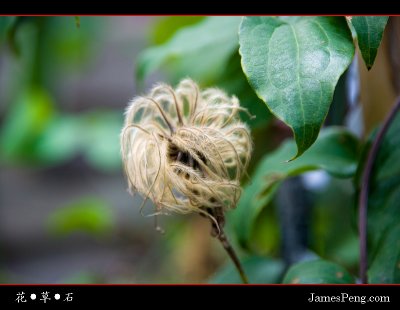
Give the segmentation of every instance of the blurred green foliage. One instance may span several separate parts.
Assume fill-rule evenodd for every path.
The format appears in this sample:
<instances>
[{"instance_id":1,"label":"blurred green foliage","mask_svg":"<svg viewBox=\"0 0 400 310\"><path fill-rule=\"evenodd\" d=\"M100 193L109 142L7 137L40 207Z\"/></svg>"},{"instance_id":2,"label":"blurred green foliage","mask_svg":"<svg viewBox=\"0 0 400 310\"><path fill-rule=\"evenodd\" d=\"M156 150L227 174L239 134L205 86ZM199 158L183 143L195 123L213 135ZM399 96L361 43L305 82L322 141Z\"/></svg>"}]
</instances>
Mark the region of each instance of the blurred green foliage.
<instances>
[{"instance_id":1,"label":"blurred green foliage","mask_svg":"<svg viewBox=\"0 0 400 310\"><path fill-rule=\"evenodd\" d=\"M254 221L250 234L250 239L245 245L240 238L242 233L238 233L237 228L234 231L234 235L242 242L240 245L248 250L251 249L251 252L260 255L276 257L279 257L281 242L280 244L281 237L281 233L275 205L272 203L261 210ZM229 221L235 226L237 219L234 212L228 216Z\"/></svg>"},{"instance_id":2,"label":"blurred green foliage","mask_svg":"<svg viewBox=\"0 0 400 310\"><path fill-rule=\"evenodd\" d=\"M32 89L21 96L15 104L11 106L5 119L0 136L0 161L16 164L20 163L37 164L44 166L53 166L70 160L75 156L82 154L89 164L102 171L114 171L121 168L121 162L119 152L119 135L123 120L123 116L119 112L101 110L74 115L57 112L52 100L44 90Z\"/></svg>"},{"instance_id":3,"label":"blurred green foliage","mask_svg":"<svg viewBox=\"0 0 400 310\"><path fill-rule=\"evenodd\" d=\"M38 88L31 88L19 96L14 104L10 108L4 122L0 136L0 143L2 154L2 159L12 161L20 159L33 160L37 159L37 154L35 151L36 143L39 138L46 130L55 112L53 103L47 92Z\"/></svg>"},{"instance_id":4,"label":"blurred green foliage","mask_svg":"<svg viewBox=\"0 0 400 310\"><path fill-rule=\"evenodd\" d=\"M82 26L78 29L73 18L67 17L18 17L14 18L0 17L1 38L8 37L9 46L14 53L15 61L11 63L12 67L9 82L11 86L10 101L7 105L3 123L0 128L0 159L2 163L19 164L30 164L48 167L61 164L69 161L75 157L82 155L90 165L99 170L109 172L121 170L121 162L119 152L119 134L123 121L122 113L115 111L100 110L90 111L78 114L64 112L59 106L53 94L60 81L54 77L85 65L96 46L99 33L100 19L92 18L85 18L82 22Z\"/></svg>"},{"instance_id":5,"label":"blurred green foliage","mask_svg":"<svg viewBox=\"0 0 400 310\"><path fill-rule=\"evenodd\" d=\"M288 162L288 159L296 152L296 147L293 140L288 140L283 144L274 152L265 156L257 168L251 183L245 187L236 211L232 215L232 220L237 230L235 230L239 240L244 247L251 247L252 233L254 227L254 223L262 210L271 202L278 188L284 179L312 170L323 169L335 176L342 177L350 177L355 173L358 156L358 143L356 138L344 129L331 127L322 131L320 137L310 150L297 160Z\"/></svg>"},{"instance_id":6,"label":"blurred green foliage","mask_svg":"<svg viewBox=\"0 0 400 310\"><path fill-rule=\"evenodd\" d=\"M114 219L111 207L102 200L95 198L83 198L78 201L57 210L50 215L48 222L49 231L56 235L63 236L78 232L82 232L97 236L107 233L109 233L114 226Z\"/></svg>"},{"instance_id":7,"label":"blurred green foliage","mask_svg":"<svg viewBox=\"0 0 400 310\"><path fill-rule=\"evenodd\" d=\"M119 148L119 136L123 121L123 109L94 108L77 112L60 103L66 76L81 75L91 64L105 42L101 38L107 25L101 17L87 17L80 19L72 17L0 17L0 51L2 59L2 83L0 109L0 165L43 171L47 169L70 164L80 157L95 171L110 173L120 173L122 167ZM61 197L59 203L62 207L51 213L47 219L48 231L55 236L64 237L77 232L82 232L102 239L112 231L115 223L115 213L109 203L99 198L90 198L84 194L72 203L66 205ZM85 277L80 280L71 280L86 283L100 282L98 280ZM14 281L10 279L0 281Z\"/></svg>"},{"instance_id":8,"label":"blurred green foliage","mask_svg":"<svg viewBox=\"0 0 400 310\"><path fill-rule=\"evenodd\" d=\"M137 60L137 72L138 78L143 79L155 70L167 63L176 76L189 76L194 79L199 80L214 80L222 74L223 70L217 70L217 68L224 68L230 57L238 47L237 34L237 28L240 22L240 17L209 17L196 24L188 26L176 31L170 39L162 44L145 50Z\"/></svg>"},{"instance_id":9,"label":"blurred green foliage","mask_svg":"<svg viewBox=\"0 0 400 310\"><path fill-rule=\"evenodd\" d=\"M104 283L105 281L104 276L98 274L98 273L91 271L83 270L72 274L58 282L61 284L95 284Z\"/></svg>"},{"instance_id":10,"label":"blurred green foliage","mask_svg":"<svg viewBox=\"0 0 400 310\"><path fill-rule=\"evenodd\" d=\"M151 38L153 43L157 45L164 43L170 39L175 33L179 29L187 26L195 24L201 21L206 18L203 16L181 16L178 18L175 16L170 16L168 17L164 17L158 20L151 29Z\"/></svg>"},{"instance_id":11,"label":"blurred green foliage","mask_svg":"<svg viewBox=\"0 0 400 310\"><path fill-rule=\"evenodd\" d=\"M248 257L241 260L244 270L248 277L250 283L254 284L271 283L279 283L283 274L284 268L284 263L278 260L262 257L252 256L254 257ZM231 283L235 283L239 284L242 283L240 278L232 263L230 262L225 266L224 266L219 270L217 274L213 276L209 282L216 284Z\"/></svg>"},{"instance_id":12,"label":"blurred green foliage","mask_svg":"<svg viewBox=\"0 0 400 310\"><path fill-rule=\"evenodd\" d=\"M341 266L328 261L320 260L313 260L309 261L303 262L294 265L288 270L284 278L283 283L290 284L350 284L355 283L354 277L344 268Z\"/></svg>"},{"instance_id":13,"label":"blurred green foliage","mask_svg":"<svg viewBox=\"0 0 400 310\"><path fill-rule=\"evenodd\" d=\"M17 17L13 16L3 16L5 17L0 17L0 48L1 48L7 39L7 35L12 25L15 21Z\"/></svg>"},{"instance_id":14,"label":"blurred green foliage","mask_svg":"<svg viewBox=\"0 0 400 310\"><path fill-rule=\"evenodd\" d=\"M355 214L353 210L353 206L355 199L355 192L352 188L352 181L347 179L342 179L332 178L327 186L319 192L314 194L314 206L312 216L312 225L310 235L310 246L320 257L328 259L347 267L351 271L357 273L359 254L358 239L355 220Z\"/></svg>"},{"instance_id":15,"label":"blurred green foliage","mask_svg":"<svg viewBox=\"0 0 400 310\"><path fill-rule=\"evenodd\" d=\"M200 83L202 87L211 86L218 86L239 98L241 103L250 113L254 118L249 118L246 113L242 114L252 128L262 128L269 124L271 115L265 105L256 95L249 85L240 65L240 57L238 53L238 28L241 17L217 17L195 18L168 17L160 20L155 26L156 33L163 33L163 39L154 39L159 43L143 51L137 60L137 78L142 81L157 69L165 69L170 82L175 83L188 76Z\"/></svg>"}]
</instances>

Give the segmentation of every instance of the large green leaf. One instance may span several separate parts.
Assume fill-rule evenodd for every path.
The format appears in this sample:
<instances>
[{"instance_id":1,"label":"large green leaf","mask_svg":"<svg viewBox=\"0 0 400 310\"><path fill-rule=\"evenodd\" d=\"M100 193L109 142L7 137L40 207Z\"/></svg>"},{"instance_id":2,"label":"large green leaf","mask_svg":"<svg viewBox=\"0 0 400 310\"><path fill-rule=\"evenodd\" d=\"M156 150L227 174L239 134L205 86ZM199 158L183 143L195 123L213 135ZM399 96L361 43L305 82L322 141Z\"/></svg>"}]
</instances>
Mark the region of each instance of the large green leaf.
<instances>
[{"instance_id":1,"label":"large green leaf","mask_svg":"<svg viewBox=\"0 0 400 310\"><path fill-rule=\"evenodd\" d=\"M231 56L238 47L238 42L237 33L240 21L240 17L209 17L203 21L192 26L183 28L176 32L174 36L164 44L147 49L137 58L137 76L142 79L155 70L166 63L174 68L176 75L189 76L195 79L205 80L214 78L222 74L225 66Z\"/></svg>"},{"instance_id":2,"label":"large green leaf","mask_svg":"<svg viewBox=\"0 0 400 310\"><path fill-rule=\"evenodd\" d=\"M357 34L358 41L358 45L360 49L363 58L368 70L371 68L375 60L376 55L381 42L384 30L388 20L388 16L355 16L351 18L351 22L355 29Z\"/></svg>"},{"instance_id":3,"label":"large green leaf","mask_svg":"<svg viewBox=\"0 0 400 310\"><path fill-rule=\"evenodd\" d=\"M260 99L259 99L250 86L240 66L240 54L236 51L230 59L226 67L223 71L223 75L215 82L217 86L225 90L230 94L234 94L240 101L240 105L245 108L254 117L249 118L247 114L243 113L242 118L253 129L262 128L266 126L272 118L271 114Z\"/></svg>"},{"instance_id":4,"label":"large green leaf","mask_svg":"<svg viewBox=\"0 0 400 310\"><path fill-rule=\"evenodd\" d=\"M314 143L328 111L338 79L350 64L354 54L354 47L350 31L344 17L244 17L240 26L239 37L240 47L239 51L242 57L242 67L256 93L267 105L274 114L292 128L297 146L297 153L294 158L298 157Z\"/></svg>"},{"instance_id":5,"label":"large green leaf","mask_svg":"<svg viewBox=\"0 0 400 310\"><path fill-rule=\"evenodd\" d=\"M255 174L251 179L251 183L245 187L237 208L231 215L240 242L244 247L249 241L254 223L261 210L268 205L282 181L286 178L297 175L309 170L323 169L333 175L340 177L350 177L355 173L358 155L358 142L356 138L346 130L334 127L330 127L321 131L320 137L307 153L295 161L286 162L286 159L296 151L296 145L292 139L286 142L274 152L265 156L257 168Z\"/></svg>"},{"instance_id":6,"label":"large green leaf","mask_svg":"<svg viewBox=\"0 0 400 310\"><path fill-rule=\"evenodd\" d=\"M371 177L370 185L368 211L368 241L369 263L369 283L400 283L400 228L399 224L400 214L399 200L400 202L400 165L399 161L400 151L400 114L398 114L391 125L383 140L375 161Z\"/></svg>"},{"instance_id":7,"label":"large green leaf","mask_svg":"<svg viewBox=\"0 0 400 310\"><path fill-rule=\"evenodd\" d=\"M278 283L282 276L284 270L284 266L283 262L276 260L253 256L242 260L241 262L247 276L251 284L266 283ZM219 270L217 274L213 276L213 278L208 282L217 284L232 283L242 283L241 279L237 271L230 261L226 266Z\"/></svg>"},{"instance_id":8,"label":"large green leaf","mask_svg":"<svg viewBox=\"0 0 400 310\"><path fill-rule=\"evenodd\" d=\"M288 284L349 284L354 283L354 278L346 269L341 266L334 263L322 260L315 260L311 261L303 262L294 265L289 269L284 278L283 283Z\"/></svg>"}]
</instances>

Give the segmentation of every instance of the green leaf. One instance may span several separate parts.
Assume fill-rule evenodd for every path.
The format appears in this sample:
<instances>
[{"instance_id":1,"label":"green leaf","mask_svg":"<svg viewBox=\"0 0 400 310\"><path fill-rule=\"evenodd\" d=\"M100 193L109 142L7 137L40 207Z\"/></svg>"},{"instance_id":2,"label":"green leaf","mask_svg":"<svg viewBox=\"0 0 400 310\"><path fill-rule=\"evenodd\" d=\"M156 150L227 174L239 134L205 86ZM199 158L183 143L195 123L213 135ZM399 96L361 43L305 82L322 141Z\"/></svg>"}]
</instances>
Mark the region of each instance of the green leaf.
<instances>
[{"instance_id":1,"label":"green leaf","mask_svg":"<svg viewBox=\"0 0 400 310\"><path fill-rule=\"evenodd\" d=\"M357 34L358 41L358 45L360 49L363 58L368 70L373 66L377 53L379 47L382 39L383 33L389 17L387 16L355 16L351 18L351 23L355 29Z\"/></svg>"},{"instance_id":2,"label":"green leaf","mask_svg":"<svg viewBox=\"0 0 400 310\"><path fill-rule=\"evenodd\" d=\"M321 131L320 137L307 153L295 161L286 162L286 159L296 151L296 146L293 140L289 140L283 144L274 152L265 156L260 163L251 179L251 183L245 187L237 208L232 214L232 219L240 243L245 247L250 241L251 234L255 221L261 210L269 204L282 181L286 178L297 175L307 171L322 169L335 176L340 177L351 177L355 172L357 164L358 152L358 141L354 136L345 130L337 127L330 127Z\"/></svg>"},{"instance_id":3,"label":"green leaf","mask_svg":"<svg viewBox=\"0 0 400 310\"><path fill-rule=\"evenodd\" d=\"M359 240L356 228L355 230L354 212L353 208L356 195L355 196L353 180L349 179L331 179L325 188L313 193L312 198L312 217L310 233L310 248L314 251L321 257L334 261L350 269L357 270L359 263ZM270 210L275 208L266 208Z\"/></svg>"},{"instance_id":4,"label":"green leaf","mask_svg":"<svg viewBox=\"0 0 400 310\"><path fill-rule=\"evenodd\" d=\"M354 283L354 278L346 269L341 266L334 263L322 260L315 260L311 261L303 262L294 265L289 269L284 278L283 283L288 284L350 284Z\"/></svg>"},{"instance_id":5,"label":"green leaf","mask_svg":"<svg viewBox=\"0 0 400 310\"><path fill-rule=\"evenodd\" d=\"M272 113L292 128L297 146L297 153L292 159L297 158L314 143L324 120L327 115L337 81L349 65L354 55L354 47L350 31L344 17L245 17L240 25L239 38L240 47L239 51L242 57L242 68L255 92L267 105Z\"/></svg>"},{"instance_id":6,"label":"green leaf","mask_svg":"<svg viewBox=\"0 0 400 310\"><path fill-rule=\"evenodd\" d=\"M67 235L79 231L88 233L94 235L102 234L110 231L113 225L113 215L109 206L104 201L94 198L85 198L81 200L64 207L53 212L48 219L48 226L51 232L58 235Z\"/></svg>"},{"instance_id":7,"label":"green leaf","mask_svg":"<svg viewBox=\"0 0 400 310\"><path fill-rule=\"evenodd\" d=\"M246 113L243 113L242 118L246 123L250 125L251 129L256 129L265 127L269 123L272 118L271 114L260 99L259 99L250 86L240 66L240 55L236 51L229 61L226 67L223 71L223 75L215 82L217 86L236 96L240 101L240 105L245 108L254 117L250 118ZM213 87L216 85L210 85Z\"/></svg>"},{"instance_id":8,"label":"green leaf","mask_svg":"<svg viewBox=\"0 0 400 310\"><path fill-rule=\"evenodd\" d=\"M152 47L144 51L137 59L137 75L139 79L143 79L155 70L168 63L169 67L173 66L176 75L183 77L188 76L194 79L203 80L211 79L222 74L223 69L227 63L230 57L238 47L237 32L240 21L240 17L208 17L203 21L195 25L183 28L176 32L174 36L168 41L162 45ZM222 68L218 71L216 68Z\"/></svg>"},{"instance_id":9,"label":"green leaf","mask_svg":"<svg viewBox=\"0 0 400 310\"><path fill-rule=\"evenodd\" d=\"M399 203L400 199L400 165L399 161L400 151L400 114L397 114L383 140L374 163L374 167L371 174L369 193L368 216L369 283L400 283L400 227L399 225L400 213Z\"/></svg>"},{"instance_id":10,"label":"green leaf","mask_svg":"<svg viewBox=\"0 0 400 310\"><path fill-rule=\"evenodd\" d=\"M369 283L399 283L400 281L400 234L400 224L392 226L388 229L386 231L376 250L376 254L368 271L368 275ZM397 202L400 198L400 195L397 195Z\"/></svg>"},{"instance_id":11,"label":"green leaf","mask_svg":"<svg viewBox=\"0 0 400 310\"><path fill-rule=\"evenodd\" d=\"M278 213L276 208L270 207L272 208L263 208L260 213L257 217L253 224L251 234L251 253L256 255L265 256L275 256L280 254L282 249L281 243L282 237L282 231L280 225ZM231 235L235 236L236 234L230 223L230 217L228 217L227 226L227 232Z\"/></svg>"},{"instance_id":12,"label":"green leaf","mask_svg":"<svg viewBox=\"0 0 400 310\"><path fill-rule=\"evenodd\" d=\"M284 266L283 262L276 260L260 257L253 256L242 260L241 262L247 276L251 284L266 283L278 283L282 276L284 270ZM232 283L242 283L239 275L237 271L231 262L230 262L220 270L213 277L209 282L217 284Z\"/></svg>"}]
</instances>

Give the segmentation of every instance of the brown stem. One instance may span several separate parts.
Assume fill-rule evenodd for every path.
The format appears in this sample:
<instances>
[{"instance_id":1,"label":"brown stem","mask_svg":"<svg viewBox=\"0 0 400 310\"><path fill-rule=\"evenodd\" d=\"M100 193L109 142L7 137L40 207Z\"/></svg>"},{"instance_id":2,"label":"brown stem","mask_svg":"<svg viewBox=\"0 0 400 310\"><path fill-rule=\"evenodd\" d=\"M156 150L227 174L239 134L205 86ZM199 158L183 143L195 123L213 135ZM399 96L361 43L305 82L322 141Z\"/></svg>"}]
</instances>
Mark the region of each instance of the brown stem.
<instances>
[{"instance_id":1,"label":"brown stem","mask_svg":"<svg viewBox=\"0 0 400 310\"><path fill-rule=\"evenodd\" d=\"M247 277L235 251L225 234L223 227L225 223L224 209L221 207L214 207L212 208L204 208L204 211L209 214L211 222L212 229L211 230L211 235L217 238L220 242L231 259L240 275L241 279L244 284L248 284L249 282ZM189 154L185 153L179 150L176 156L176 160L185 164L186 164L194 169L198 169L205 174L205 172L200 169L197 161ZM212 202L216 202L215 198L211 198L210 201ZM200 155L199 157L204 161Z\"/></svg>"},{"instance_id":2,"label":"brown stem","mask_svg":"<svg viewBox=\"0 0 400 310\"><path fill-rule=\"evenodd\" d=\"M360 247L360 275L361 283L365 284L368 282L367 273L368 266L367 247L367 214L368 200L369 184L373 165L384 136L397 113L400 108L400 97L398 97L393 107L387 116L374 141L369 151L362 177L360 194L359 199L359 225Z\"/></svg>"},{"instance_id":3,"label":"brown stem","mask_svg":"<svg viewBox=\"0 0 400 310\"><path fill-rule=\"evenodd\" d=\"M241 279L244 284L248 284L249 282L239 259L235 251L225 234L223 227L225 223L225 220L223 208L219 207L214 208L207 208L207 212L212 216L215 221L211 220L212 228L211 235L217 238L220 242L231 259L240 275Z\"/></svg>"},{"instance_id":4,"label":"brown stem","mask_svg":"<svg viewBox=\"0 0 400 310\"><path fill-rule=\"evenodd\" d=\"M220 228L220 233L215 237L219 240L231 259L240 275L241 279L244 284L248 284L249 283L248 279L240 262L235 251L231 245L224 232L222 228Z\"/></svg>"}]
</instances>

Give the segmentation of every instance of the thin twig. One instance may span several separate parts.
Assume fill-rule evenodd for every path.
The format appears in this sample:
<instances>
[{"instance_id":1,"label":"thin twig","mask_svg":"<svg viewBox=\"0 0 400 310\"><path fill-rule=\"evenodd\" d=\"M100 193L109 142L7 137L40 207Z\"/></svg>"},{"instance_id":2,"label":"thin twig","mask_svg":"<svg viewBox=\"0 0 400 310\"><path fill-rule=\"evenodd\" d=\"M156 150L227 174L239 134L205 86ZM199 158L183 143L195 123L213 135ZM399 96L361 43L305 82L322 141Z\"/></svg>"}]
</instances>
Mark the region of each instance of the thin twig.
<instances>
[{"instance_id":1,"label":"thin twig","mask_svg":"<svg viewBox=\"0 0 400 310\"><path fill-rule=\"evenodd\" d=\"M360 275L361 283L365 284L368 282L367 273L368 266L367 247L367 218L368 196L370 179L375 159L384 136L397 113L400 108L400 97L398 97L393 107L387 116L374 141L369 151L366 164L365 165L362 177L361 187L359 199L359 225L360 247Z\"/></svg>"},{"instance_id":2,"label":"thin twig","mask_svg":"<svg viewBox=\"0 0 400 310\"><path fill-rule=\"evenodd\" d=\"M225 234L223 227L225 223L224 210L220 207L213 208L207 208L207 212L211 215L214 220L211 220L212 229L211 231L211 235L217 238L220 242L231 259L235 266L240 276L243 283L248 284L249 282L239 259L235 251Z\"/></svg>"},{"instance_id":3,"label":"thin twig","mask_svg":"<svg viewBox=\"0 0 400 310\"><path fill-rule=\"evenodd\" d=\"M235 251L231 245L224 232L222 228L220 228L220 233L215 237L219 240L231 259L240 275L241 279L244 284L248 284L249 283L248 279L240 262L240 261L237 256Z\"/></svg>"}]
</instances>

